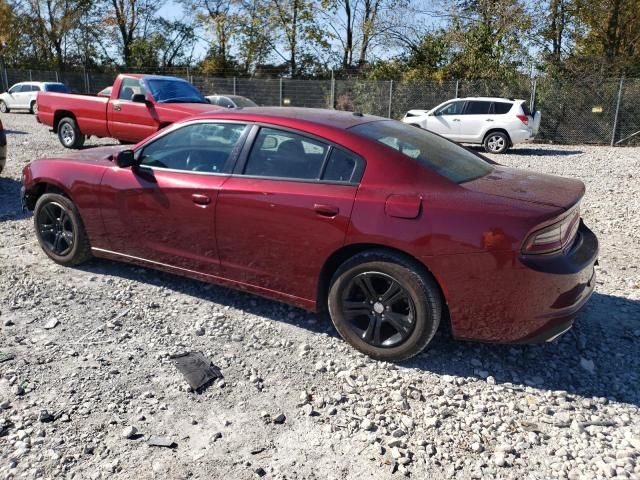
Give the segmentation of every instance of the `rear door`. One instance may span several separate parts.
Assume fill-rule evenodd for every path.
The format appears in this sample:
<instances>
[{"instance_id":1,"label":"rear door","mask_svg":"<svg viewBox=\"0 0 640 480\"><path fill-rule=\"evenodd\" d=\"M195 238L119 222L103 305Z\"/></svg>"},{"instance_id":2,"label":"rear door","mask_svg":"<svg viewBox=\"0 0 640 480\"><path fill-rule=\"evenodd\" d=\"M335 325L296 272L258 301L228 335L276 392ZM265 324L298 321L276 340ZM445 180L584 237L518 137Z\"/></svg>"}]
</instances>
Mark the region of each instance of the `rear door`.
<instances>
[{"instance_id":1,"label":"rear door","mask_svg":"<svg viewBox=\"0 0 640 480\"><path fill-rule=\"evenodd\" d=\"M141 147L136 153L141 158L141 166L134 168L113 168L107 171L102 182L102 212L111 250L117 253L188 270L209 274L217 274L219 261L216 243L215 210L221 185L227 180L245 135L246 124L235 122L221 122L212 120L195 122L172 130Z\"/></svg>"},{"instance_id":2,"label":"rear door","mask_svg":"<svg viewBox=\"0 0 640 480\"><path fill-rule=\"evenodd\" d=\"M246 146L235 173L221 188L216 212L217 240L221 264L225 277L299 299L315 300L317 283L321 268L328 256L344 244L356 191L364 168L364 161L355 155L337 146L299 132L267 126L254 127L251 144Z\"/></svg>"},{"instance_id":3,"label":"rear door","mask_svg":"<svg viewBox=\"0 0 640 480\"><path fill-rule=\"evenodd\" d=\"M108 110L109 130L114 138L133 142L137 142L147 137L158 130L159 126L159 119L154 107L143 102L133 102L132 98L134 94L145 94L146 92L140 80L136 78L126 77L122 79L117 97L109 102Z\"/></svg>"},{"instance_id":4,"label":"rear door","mask_svg":"<svg viewBox=\"0 0 640 480\"><path fill-rule=\"evenodd\" d=\"M459 141L474 143L481 142L485 132L488 130L495 121L494 115L491 113L492 109L492 101L486 101L472 100L467 102L464 112L461 118L459 136Z\"/></svg>"}]
</instances>

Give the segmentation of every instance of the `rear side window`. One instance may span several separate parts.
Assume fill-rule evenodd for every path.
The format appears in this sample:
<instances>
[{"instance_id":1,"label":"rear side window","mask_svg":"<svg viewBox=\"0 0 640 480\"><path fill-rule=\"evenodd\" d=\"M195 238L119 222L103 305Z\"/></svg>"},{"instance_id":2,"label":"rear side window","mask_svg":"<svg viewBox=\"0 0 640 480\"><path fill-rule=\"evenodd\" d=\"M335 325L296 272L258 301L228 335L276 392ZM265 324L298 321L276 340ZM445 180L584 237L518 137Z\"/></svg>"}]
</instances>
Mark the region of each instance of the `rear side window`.
<instances>
[{"instance_id":1,"label":"rear side window","mask_svg":"<svg viewBox=\"0 0 640 480\"><path fill-rule=\"evenodd\" d=\"M33 92L38 92L40 91L40 87L36 85L31 85L30 91L31 90Z\"/></svg>"},{"instance_id":2,"label":"rear side window","mask_svg":"<svg viewBox=\"0 0 640 480\"><path fill-rule=\"evenodd\" d=\"M492 166L481 157L452 142L441 137L431 132L396 121L390 120L385 120L361 124L351 128L351 131L392 148L454 182L461 183L487 175L492 171ZM388 166L393 169L393 164Z\"/></svg>"},{"instance_id":3,"label":"rear side window","mask_svg":"<svg viewBox=\"0 0 640 480\"><path fill-rule=\"evenodd\" d=\"M323 164L329 148L327 144L290 132L267 128L261 128L254 143L248 158L244 173L246 175L307 180L319 178Z\"/></svg>"},{"instance_id":4,"label":"rear side window","mask_svg":"<svg viewBox=\"0 0 640 480\"><path fill-rule=\"evenodd\" d=\"M358 160L354 156L334 147L331 152L322 178L327 181L350 182L354 179L354 175L358 166Z\"/></svg>"},{"instance_id":5,"label":"rear side window","mask_svg":"<svg viewBox=\"0 0 640 480\"><path fill-rule=\"evenodd\" d=\"M503 102L496 102L492 105L494 105L494 113L499 115L506 114L511 110L512 106L512 104Z\"/></svg>"},{"instance_id":6,"label":"rear side window","mask_svg":"<svg viewBox=\"0 0 640 480\"><path fill-rule=\"evenodd\" d=\"M131 100L134 94L145 94L145 90L138 79L132 78L124 78L122 81L120 90L118 98L122 100Z\"/></svg>"},{"instance_id":7,"label":"rear side window","mask_svg":"<svg viewBox=\"0 0 640 480\"><path fill-rule=\"evenodd\" d=\"M477 101L468 102L464 113L465 115L484 114L489 114L491 106L491 102Z\"/></svg>"}]
</instances>

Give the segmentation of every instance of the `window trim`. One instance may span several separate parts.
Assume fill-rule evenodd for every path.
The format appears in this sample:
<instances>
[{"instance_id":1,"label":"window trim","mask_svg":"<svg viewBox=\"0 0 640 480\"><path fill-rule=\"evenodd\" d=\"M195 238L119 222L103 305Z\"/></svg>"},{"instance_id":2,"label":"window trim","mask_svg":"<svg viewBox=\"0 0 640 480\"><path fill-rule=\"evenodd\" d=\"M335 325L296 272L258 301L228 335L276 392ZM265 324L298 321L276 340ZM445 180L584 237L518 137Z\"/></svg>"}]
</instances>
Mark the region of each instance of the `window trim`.
<instances>
[{"instance_id":1,"label":"window trim","mask_svg":"<svg viewBox=\"0 0 640 480\"><path fill-rule=\"evenodd\" d=\"M236 145L232 150L225 164L223 172L201 172L168 168L138 164L136 168L143 170L180 173L186 174L220 176L230 176L241 152L245 145L248 136L253 126L250 122L230 120L204 119L198 119L186 123L174 124L160 134L149 139L135 148L134 153L135 160L138 161L144 150L149 145L182 128L200 124L220 124L218 123L244 125L246 126Z\"/></svg>"},{"instance_id":2,"label":"window trim","mask_svg":"<svg viewBox=\"0 0 640 480\"><path fill-rule=\"evenodd\" d=\"M288 127L261 122L254 122L253 127L245 142L244 146L231 175L238 178L259 179L278 181L286 181L304 183L356 186L360 185L366 166L366 160L361 156L343 146L322 137L303 131ZM276 177L257 175L248 175L244 174L245 169L248 162L249 156L255 144L259 131L263 128L267 128L294 134L316 142L324 144L328 146L321 168L319 177L312 179L306 179L286 177ZM334 148L341 150L354 157L357 163L354 173L350 181L333 181L322 179L331 154Z\"/></svg>"}]
</instances>

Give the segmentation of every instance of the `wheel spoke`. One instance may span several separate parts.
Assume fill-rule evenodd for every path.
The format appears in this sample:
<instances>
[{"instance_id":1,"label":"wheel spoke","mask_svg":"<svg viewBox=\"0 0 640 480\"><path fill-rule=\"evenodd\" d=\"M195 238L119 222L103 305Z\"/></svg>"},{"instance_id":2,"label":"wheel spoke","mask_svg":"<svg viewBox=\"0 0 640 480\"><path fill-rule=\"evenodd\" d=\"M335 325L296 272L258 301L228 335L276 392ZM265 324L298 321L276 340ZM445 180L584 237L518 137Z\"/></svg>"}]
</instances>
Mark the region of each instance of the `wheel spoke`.
<instances>
[{"instance_id":1,"label":"wheel spoke","mask_svg":"<svg viewBox=\"0 0 640 480\"><path fill-rule=\"evenodd\" d=\"M390 285L386 292L382 296L381 302L387 304L392 305L400 299L404 297L404 291L397 281L393 280Z\"/></svg>"},{"instance_id":2,"label":"wheel spoke","mask_svg":"<svg viewBox=\"0 0 640 480\"><path fill-rule=\"evenodd\" d=\"M366 302L358 301L352 301L344 300L343 303L343 310L345 314L352 318L356 316L363 315L367 315L370 313L371 309L370 305Z\"/></svg>"},{"instance_id":3,"label":"wheel spoke","mask_svg":"<svg viewBox=\"0 0 640 480\"><path fill-rule=\"evenodd\" d=\"M380 345L381 343L380 332L381 334L381 322L379 317L373 315L369 317L369 323L366 330L363 332L362 337L366 342L371 343L375 345Z\"/></svg>"},{"instance_id":4,"label":"wheel spoke","mask_svg":"<svg viewBox=\"0 0 640 480\"><path fill-rule=\"evenodd\" d=\"M43 207L42 212L42 213L46 215L51 224L55 223L57 219L56 214L53 210L53 205L49 204L48 204Z\"/></svg>"},{"instance_id":5,"label":"wheel spoke","mask_svg":"<svg viewBox=\"0 0 640 480\"><path fill-rule=\"evenodd\" d=\"M53 244L53 249L55 253L59 253L60 251L60 245L62 237L63 236L59 233L57 233Z\"/></svg>"},{"instance_id":6,"label":"wheel spoke","mask_svg":"<svg viewBox=\"0 0 640 480\"><path fill-rule=\"evenodd\" d=\"M395 312L387 312L385 315L385 319L394 328L404 337L408 334L412 326L412 324L409 318L409 315L405 315L399 314Z\"/></svg>"},{"instance_id":7,"label":"wheel spoke","mask_svg":"<svg viewBox=\"0 0 640 480\"><path fill-rule=\"evenodd\" d=\"M361 290L365 295L366 299L374 299L378 296L371 282L370 276L365 274L360 276L356 278L356 284Z\"/></svg>"}]
</instances>

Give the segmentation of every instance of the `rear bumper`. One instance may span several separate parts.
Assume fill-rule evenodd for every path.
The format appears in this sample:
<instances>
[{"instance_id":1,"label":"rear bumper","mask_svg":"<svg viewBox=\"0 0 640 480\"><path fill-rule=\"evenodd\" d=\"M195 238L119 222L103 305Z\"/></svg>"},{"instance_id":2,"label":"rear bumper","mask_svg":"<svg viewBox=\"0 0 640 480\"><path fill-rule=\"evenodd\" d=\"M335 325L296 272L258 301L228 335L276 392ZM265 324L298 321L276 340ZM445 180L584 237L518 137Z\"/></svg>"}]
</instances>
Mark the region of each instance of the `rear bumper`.
<instances>
[{"instance_id":1,"label":"rear bumper","mask_svg":"<svg viewBox=\"0 0 640 480\"><path fill-rule=\"evenodd\" d=\"M529 128L523 128L515 130L509 132L512 144L516 144L526 142L534 139L533 131Z\"/></svg>"},{"instance_id":2,"label":"rear bumper","mask_svg":"<svg viewBox=\"0 0 640 480\"><path fill-rule=\"evenodd\" d=\"M597 237L582 223L576 238L569 250L556 255L525 256L515 252L498 252L452 256L444 262L436 263L433 272L444 287L450 314L453 333L456 338L478 341L502 343L537 343L554 339L571 327L577 315L593 294L595 286L595 271L599 250Z\"/></svg>"}]
</instances>

